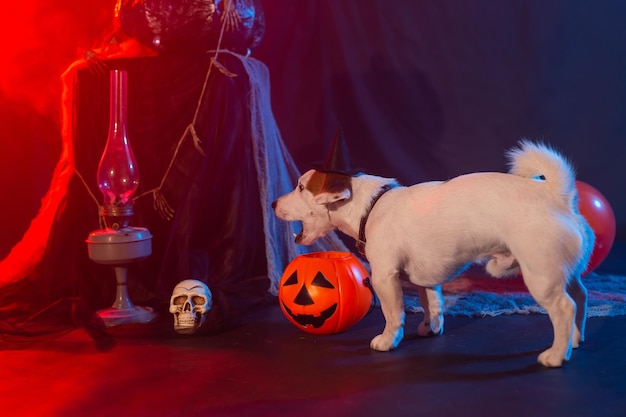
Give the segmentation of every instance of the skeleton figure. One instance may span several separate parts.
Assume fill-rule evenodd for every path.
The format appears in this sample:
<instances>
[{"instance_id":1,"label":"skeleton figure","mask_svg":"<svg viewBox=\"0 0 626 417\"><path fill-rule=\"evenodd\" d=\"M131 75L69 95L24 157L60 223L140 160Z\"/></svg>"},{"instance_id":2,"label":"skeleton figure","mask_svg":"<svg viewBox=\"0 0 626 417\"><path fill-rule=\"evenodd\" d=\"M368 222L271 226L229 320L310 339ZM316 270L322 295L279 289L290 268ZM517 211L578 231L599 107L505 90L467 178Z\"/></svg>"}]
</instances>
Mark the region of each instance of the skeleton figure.
<instances>
[{"instance_id":1,"label":"skeleton figure","mask_svg":"<svg viewBox=\"0 0 626 417\"><path fill-rule=\"evenodd\" d=\"M196 280L187 279L178 283L173 290L171 298L169 311L174 315L174 330L179 333L184 334L190 334L194 333L202 326L211 307L212 299L212 294L206 283Z\"/></svg>"}]
</instances>

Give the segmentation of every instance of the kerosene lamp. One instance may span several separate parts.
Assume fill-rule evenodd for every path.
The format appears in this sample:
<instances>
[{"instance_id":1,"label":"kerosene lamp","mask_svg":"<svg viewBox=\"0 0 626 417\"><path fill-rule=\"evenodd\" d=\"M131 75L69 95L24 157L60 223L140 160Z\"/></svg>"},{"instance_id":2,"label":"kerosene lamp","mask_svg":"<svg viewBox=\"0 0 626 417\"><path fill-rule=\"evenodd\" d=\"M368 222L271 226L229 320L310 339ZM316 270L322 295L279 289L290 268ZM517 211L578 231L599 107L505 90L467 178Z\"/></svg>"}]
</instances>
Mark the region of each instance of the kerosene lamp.
<instances>
[{"instance_id":1,"label":"kerosene lamp","mask_svg":"<svg viewBox=\"0 0 626 417\"><path fill-rule=\"evenodd\" d=\"M152 236L146 228L129 226L133 213L133 196L139 184L139 173L134 155L128 139L126 130L127 112L127 70L113 69L110 73L110 121L107 142L97 170L97 184L103 195L102 215L105 221L106 228L92 231L86 240L90 259L96 263L113 266L117 283L116 298L112 307L97 311L107 327L136 323L148 323L157 316L151 307L134 306L129 296L127 283L128 279L128 265L146 259L152 252Z\"/></svg>"}]
</instances>

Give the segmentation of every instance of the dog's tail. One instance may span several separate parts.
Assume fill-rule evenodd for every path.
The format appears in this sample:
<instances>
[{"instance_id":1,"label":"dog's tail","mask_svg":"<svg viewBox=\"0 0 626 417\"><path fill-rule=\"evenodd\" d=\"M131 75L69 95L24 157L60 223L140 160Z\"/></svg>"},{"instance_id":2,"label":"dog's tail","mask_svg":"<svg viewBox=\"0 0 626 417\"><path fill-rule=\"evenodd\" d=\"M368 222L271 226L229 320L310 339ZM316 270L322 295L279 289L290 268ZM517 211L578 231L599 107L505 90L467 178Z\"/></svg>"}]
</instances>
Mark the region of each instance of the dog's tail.
<instances>
[{"instance_id":1,"label":"dog's tail","mask_svg":"<svg viewBox=\"0 0 626 417\"><path fill-rule=\"evenodd\" d=\"M509 161L510 173L516 175L540 181L544 181L555 196L561 196L570 207L574 205L577 197L577 193L575 185L575 172L570 162L562 155L552 148L544 144L536 143L526 140L522 140L517 147L510 150L507 154Z\"/></svg>"}]
</instances>

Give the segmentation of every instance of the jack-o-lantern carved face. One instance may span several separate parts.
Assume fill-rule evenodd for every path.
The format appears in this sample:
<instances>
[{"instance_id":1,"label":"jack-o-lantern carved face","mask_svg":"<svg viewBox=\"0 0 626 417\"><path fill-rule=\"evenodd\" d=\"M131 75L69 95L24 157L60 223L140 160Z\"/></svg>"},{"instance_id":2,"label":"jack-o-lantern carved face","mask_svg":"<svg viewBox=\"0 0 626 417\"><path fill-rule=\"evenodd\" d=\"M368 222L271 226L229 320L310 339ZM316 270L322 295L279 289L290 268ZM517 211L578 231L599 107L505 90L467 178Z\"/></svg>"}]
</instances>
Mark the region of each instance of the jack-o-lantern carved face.
<instances>
[{"instance_id":1,"label":"jack-o-lantern carved face","mask_svg":"<svg viewBox=\"0 0 626 417\"><path fill-rule=\"evenodd\" d=\"M317 299L320 304L324 300L329 300L333 303L326 308L319 305L314 310L320 310L319 315L309 314L296 314L283 302L282 304L288 315L300 325L305 327L310 325L317 329L324 325L325 322L335 313L337 306L333 296L324 296L321 294L325 289L334 290L335 286L319 271L310 284L310 291L307 287L306 283L298 281L297 270L283 283L283 286L295 285L300 287L293 301L297 306L311 306L315 305ZM315 298L310 295L313 293Z\"/></svg>"},{"instance_id":2,"label":"jack-o-lantern carved face","mask_svg":"<svg viewBox=\"0 0 626 417\"><path fill-rule=\"evenodd\" d=\"M288 320L304 331L320 334L344 331L363 318L371 306L373 295L368 280L367 272L362 265L352 254L344 252L321 252L296 257L286 268L280 283L279 292L280 307Z\"/></svg>"}]
</instances>

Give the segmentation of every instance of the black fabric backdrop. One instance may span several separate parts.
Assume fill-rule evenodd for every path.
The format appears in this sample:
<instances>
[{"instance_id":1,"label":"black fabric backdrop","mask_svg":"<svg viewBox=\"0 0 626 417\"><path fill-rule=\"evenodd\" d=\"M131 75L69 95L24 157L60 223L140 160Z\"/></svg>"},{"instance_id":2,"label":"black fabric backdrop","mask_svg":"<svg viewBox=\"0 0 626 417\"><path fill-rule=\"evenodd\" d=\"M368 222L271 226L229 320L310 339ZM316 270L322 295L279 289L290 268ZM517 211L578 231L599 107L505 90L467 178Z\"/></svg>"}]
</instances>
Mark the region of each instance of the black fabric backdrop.
<instances>
[{"instance_id":1,"label":"black fabric backdrop","mask_svg":"<svg viewBox=\"0 0 626 417\"><path fill-rule=\"evenodd\" d=\"M131 224L147 227L153 236L151 255L144 261L129 265L128 291L134 302L154 308L166 324L172 288L185 278L205 281L212 291L213 303L203 327L208 332L220 331L236 323L242 312L252 305L266 300L269 285L265 252L263 218L252 146L249 102L250 82L239 58L224 53L219 60L238 76L229 77L218 71L211 71L199 107L199 116L194 125L203 155L194 147L192 140L179 141L193 117L209 66L210 54L195 54L157 57L110 60L105 63L111 69L128 70L128 133L138 165L142 167L138 196L162 183L160 190L176 212L171 221L164 220L155 210L151 193L136 200ZM85 240L90 232L103 227L98 218L98 201L90 197L100 193L95 182L82 182L78 175L72 175L54 218L42 260L25 276L13 284L3 286L0 292L0 349L14 336L39 336L66 330L66 326L79 324L100 335L91 310L109 307L115 298L115 287L111 268L93 262L87 255ZM71 127L76 170L84 178L94 178L107 137L109 118L109 74L86 66L71 72L67 82L72 84L74 122ZM36 320L21 320L36 312ZM171 158L172 168L164 179ZM173 333L167 326L164 334Z\"/></svg>"},{"instance_id":2,"label":"black fabric backdrop","mask_svg":"<svg viewBox=\"0 0 626 417\"><path fill-rule=\"evenodd\" d=\"M596 187L609 200L617 219L618 239L626 239L626 146L624 139L626 128L626 2L618 0L595 2L584 0L441 0L363 0L355 1L319 0L263 0L266 18L266 36L253 55L267 64L271 72L273 109L284 140L301 169L307 169L313 161L322 159L338 126L343 126L353 162L373 174L396 177L405 184L432 179L443 179L467 172L506 169L503 153L521 137L544 140L559 149L575 163L579 179Z\"/></svg>"},{"instance_id":3,"label":"black fabric backdrop","mask_svg":"<svg viewBox=\"0 0 626 417\"><path fill-rule=\"evenodd\" d=\"M268 65L272 79L273 111L284 140L302 171L323 158L338 126L343 127L354 164L373 174L395 177L405 184L434 179L446 179L466 172L506 169L503 153L522 137L544 140L558 148L575 163L580 179L596 187L607 197L616 214L619 239L626 240L626 174L625 170L626 98L626 3L620 0L593 2L585 0L441 0L437 1L415 0L261 0L265 11L266 35L253 55ZM51 279L41 289L50 297L64 290ZM58 305L60 314L81 310L73 304ZM96 298L105 295L97 284L91 290ZM3 297L11 300L10 287Z\"/></svg>"},{"instance_id":4,"label":"black fabric backdrop","mask_svg":"<svg viewBox=\"0 0 626 417\"><path fill-rule=\"evenodd\" d=\"M608 198L616 214L619 240L626 240L626 171L624 167L626 126L626 3L622 0L392 0L260 0L265 10L266 34L253 55L268 65L272 79L273 110L285 142L301 169L322 158L338 125L343 125L355 161L372 173L397 177L404 183L443 178L470 171L505 170L503 152L522 136L547 140L574 160L580 179L595 186ZM0 213L6 220L0 245L0 256L6 256L38 211L41 197L46 193L60 147L59 127L48 117L14 103L0 91L0 121L4 129L3 151L0 155L0 192L12 202L1 204ZM79 7L75 16L101 27L102 15L111 15L115 0L94 4L88 15ZM51 52L47 49L38 53L44 57ZM71 61L59 66L60 73Z\"/></svg>"}]
</instances>

